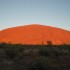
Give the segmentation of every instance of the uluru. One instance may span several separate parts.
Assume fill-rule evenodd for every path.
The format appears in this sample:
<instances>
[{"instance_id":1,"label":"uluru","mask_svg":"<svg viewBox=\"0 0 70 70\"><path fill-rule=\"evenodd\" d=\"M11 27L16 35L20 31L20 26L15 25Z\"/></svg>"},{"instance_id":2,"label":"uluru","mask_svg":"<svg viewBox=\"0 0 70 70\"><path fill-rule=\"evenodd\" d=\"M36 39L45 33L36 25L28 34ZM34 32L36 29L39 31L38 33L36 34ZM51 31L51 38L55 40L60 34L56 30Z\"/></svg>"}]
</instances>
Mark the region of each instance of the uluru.
<instances>
[{"instance_id":1,"label":"uluru","mask_svg":"<svg viewBox=\"0 0 70 70\"><path fill-rule=\"evenodd\" d=\"M5 43L20 44L28 44L26 45L33 44L31 45L41 44L39 45L45 44L45 45L49 43L47 42L50 42L54 45L69 44L70 44L70 31L59 28L48 26L36 24L32 24L34 25L29 25L14 27L6 29L0 31L0 43Z\"/></svg>"}]
</instances>

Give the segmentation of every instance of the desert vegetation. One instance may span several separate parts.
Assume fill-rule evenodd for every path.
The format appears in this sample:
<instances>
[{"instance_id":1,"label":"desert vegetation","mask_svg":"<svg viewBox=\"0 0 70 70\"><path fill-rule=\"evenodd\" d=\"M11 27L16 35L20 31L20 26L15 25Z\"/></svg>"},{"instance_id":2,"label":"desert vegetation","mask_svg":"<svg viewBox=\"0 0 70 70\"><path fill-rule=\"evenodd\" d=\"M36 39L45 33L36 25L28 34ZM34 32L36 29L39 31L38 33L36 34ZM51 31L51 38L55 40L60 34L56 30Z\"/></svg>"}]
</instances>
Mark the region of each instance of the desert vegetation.
<instances>
[{"instance_id":1,"label":"desert vegetation","mask_svg":"<svg viewBox=\"0 0 70 70\"><path fill-rule=\"evenodd\" d=\"M49 45L29 45L15 44L11 44L1 43L0 46L0 70L70 70L70 45L59 45L57 46L58 45L53 45L49 43Z\"/></svg>"}]
</instances>

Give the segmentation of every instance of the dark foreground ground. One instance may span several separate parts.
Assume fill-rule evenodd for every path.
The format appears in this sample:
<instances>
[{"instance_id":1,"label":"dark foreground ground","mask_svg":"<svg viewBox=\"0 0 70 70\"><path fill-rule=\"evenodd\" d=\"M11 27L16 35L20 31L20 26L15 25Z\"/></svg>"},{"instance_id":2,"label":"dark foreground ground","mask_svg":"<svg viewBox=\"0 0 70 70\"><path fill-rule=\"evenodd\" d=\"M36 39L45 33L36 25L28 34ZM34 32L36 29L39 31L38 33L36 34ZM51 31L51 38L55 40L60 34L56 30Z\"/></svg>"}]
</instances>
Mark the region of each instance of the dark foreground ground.
<instances>
[{"instance_id":1,"label":"dark foreground ground","mask_svg":"<svg viewBox=\"0 0 70 70\"><path fill-rule=\"evenodd\" d=\"M7 44L3 43L1 44L0 45L0 70L70 70L70 45L62 45L58 46L52 45L27 45L15 44L11 45L13 44Z\"/></svg>"}]
</instances>

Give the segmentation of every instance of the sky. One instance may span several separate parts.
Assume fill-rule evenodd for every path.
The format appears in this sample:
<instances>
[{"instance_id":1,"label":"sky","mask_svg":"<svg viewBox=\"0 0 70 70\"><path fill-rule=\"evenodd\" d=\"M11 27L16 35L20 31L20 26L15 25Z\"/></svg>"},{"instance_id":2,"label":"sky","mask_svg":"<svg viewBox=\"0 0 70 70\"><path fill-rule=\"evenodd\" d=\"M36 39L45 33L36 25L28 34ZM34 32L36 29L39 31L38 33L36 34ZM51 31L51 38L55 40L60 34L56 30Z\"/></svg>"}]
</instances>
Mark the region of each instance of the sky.
<instances>
[{"instance_id":1,"label":"sky","mask_svg":"<svg viewBox=\"0 0 70 70\"><path fill-rule=\"evenodd\" d=\"M38 24L50 26L56 27L68 30L70 30L70 0L0 0L0 30L1 30L12 27L19 26L27 25L32 24Z\"/></svg>"}]
</instances>

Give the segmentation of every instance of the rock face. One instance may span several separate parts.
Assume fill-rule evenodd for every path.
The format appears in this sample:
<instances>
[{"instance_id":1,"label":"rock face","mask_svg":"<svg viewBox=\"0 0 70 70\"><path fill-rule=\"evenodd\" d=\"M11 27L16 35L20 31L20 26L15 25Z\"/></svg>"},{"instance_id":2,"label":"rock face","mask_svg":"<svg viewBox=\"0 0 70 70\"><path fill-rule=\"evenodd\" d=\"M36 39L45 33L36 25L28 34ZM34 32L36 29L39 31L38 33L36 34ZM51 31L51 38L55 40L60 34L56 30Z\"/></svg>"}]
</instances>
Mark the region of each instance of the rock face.
<instances>
[{"instance_id":1,"label":"rock face","mask_svg":"<svg viewBox=\"0 0 70 70\"><path fill-rule=\"evenodd\" d=\"M57 45L64 44L70 44L70 31L65 30L58 28L47 26L41 25L37 25L33 24L35 25L29 25L16 27L10 28L0 31L0 43L5 42L5 43L20 44L34 44L32 45L37 44L53 44Z\"/></svg>"}]
</instances>

